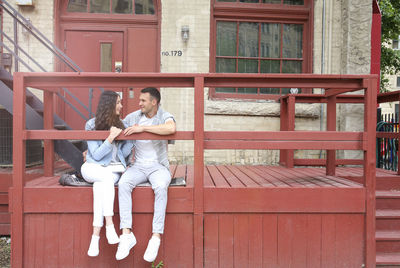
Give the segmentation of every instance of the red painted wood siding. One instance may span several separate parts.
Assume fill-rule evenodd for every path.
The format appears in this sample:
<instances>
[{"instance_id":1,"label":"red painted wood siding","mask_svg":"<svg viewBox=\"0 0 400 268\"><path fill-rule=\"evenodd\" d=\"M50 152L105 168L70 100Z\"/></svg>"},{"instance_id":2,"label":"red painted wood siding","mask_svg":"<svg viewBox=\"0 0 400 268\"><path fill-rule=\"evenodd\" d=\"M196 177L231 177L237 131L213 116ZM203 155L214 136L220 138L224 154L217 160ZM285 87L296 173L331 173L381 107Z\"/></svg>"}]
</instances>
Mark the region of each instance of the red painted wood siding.
<instances>
[{"instance_id":1,"label":"red painted wood siding","mask_svg":"<svg viewBox=\"0 0 400 268\"><path fill-rule=\"evenodd\" d=\"M149 264L143 260L143 255L150 237L151 233L152 214L146 213L133 215L133 230L138 242L133 251L127 258L121 261L115 261L115 255L118 245L109 245L106 240L103 227L100 242L100 253L98 257L94 258L88 257L86 253L90 242L92 227L92 214L83 214L71 213L69 214L30 214L25 216L24 261L24 267L60 267L64 268L89 267L102 267L106 268L113 267L149 267ZM165 234L156 262L161 260L165 263L165 267L184 268L193 267L193 241L192 228L193 224L192 215L188 214L168 214L166 218L166 224L165 228L169 231ZM118 216L114 216L114 225L119 225Z\"/></svg>"},{"instance_id":2,"label":"red painted wood siding","mask_svg":"<svg viewBox=\"0 0 400 268\"><path fill-rule=\"evenodd\" d=\"M207 214L204 218L204 244L205 248L204 255L204 264L206 268L225 267L268 267L275 268L280 267L285 268L292 267L299 268L303 267L316 268L335 267L339 268L348 267L362 267L364 256L359 249L363 247L364 216L360 214L238 214Z\"/></svg>"}]
</instances>

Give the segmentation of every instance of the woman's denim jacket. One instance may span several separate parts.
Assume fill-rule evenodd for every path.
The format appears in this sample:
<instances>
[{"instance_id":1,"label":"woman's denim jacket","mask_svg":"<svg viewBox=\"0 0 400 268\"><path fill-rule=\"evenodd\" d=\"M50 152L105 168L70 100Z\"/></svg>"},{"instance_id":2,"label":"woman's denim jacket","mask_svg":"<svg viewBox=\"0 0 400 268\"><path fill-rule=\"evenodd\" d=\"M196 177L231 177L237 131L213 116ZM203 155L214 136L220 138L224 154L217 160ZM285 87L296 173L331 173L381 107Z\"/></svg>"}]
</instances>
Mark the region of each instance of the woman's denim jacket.
<instances>
[{"instance_id":1,"label":"woman's denim jacket","mask_svg":"<svg viewBox=\"0 0 400 268\"><path fill-rule=\"evenodd\" d=\"M86 157L86 161L92 163L96 163L105 166L109 165L112 159L112 144L107 140L101 141L103 140L87 140L88 149ZM126 159L132 151L133 145L133 140L127 140L123 141L118 141L118 149L117 154L122 164L126 167ZM91 130L95 130L95 117L86 122L85 126L85 130L89 131Z\"/></svg>"}]
</instances>

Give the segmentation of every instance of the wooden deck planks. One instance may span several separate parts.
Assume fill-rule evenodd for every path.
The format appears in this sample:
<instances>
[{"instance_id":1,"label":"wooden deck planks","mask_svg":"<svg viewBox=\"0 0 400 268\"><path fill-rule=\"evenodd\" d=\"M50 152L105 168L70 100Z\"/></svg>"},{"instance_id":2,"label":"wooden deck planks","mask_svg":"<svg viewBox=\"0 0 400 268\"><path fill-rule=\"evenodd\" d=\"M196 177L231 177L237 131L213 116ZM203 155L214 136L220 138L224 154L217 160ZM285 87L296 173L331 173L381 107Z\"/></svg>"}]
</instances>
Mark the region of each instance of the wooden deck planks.
<instances>
[{"instance_id":1,"label":"wooden deck planks","mask_svg":"<svg viewBox=\"0 0 400 268\"><path fill-rule=\"evenodd\" d=\"M208 171L213 182L216 188L226 187L229 188L230 186L229 184L222 175L216 167L217 166L212 165L211 166L207 166Z\"/></svg>"},{"instance_id":2,"label":"wooden deck planks","mask_svg":"<svg viewBox=\"0 0 400 268\"><path fill-rule=\"evenodd\" d=\"M170 169L171 177L175 177L175 173L177 165L170 165Z\"/></svg>"},{"instance_id":3,"label":"wooden deck planks","mask_svg":"<svg viewBox=\"0 0 400 268\"><path fill-rule=\"evenodd\" d=\"M204 187L215 187L215 185L211 177L211 174L210 174L208 169L206 165L204 168L204 183L203 181Z\"/></svg>"},{"instance_id":4,"label":"wooden deck planks","mask_svg":"<svg viewBox=\"0 0 400 268\"><path fill-rule=\"evenodd\" d=\"M329 180L325 180L325 176L319 172L318 172L313 168L295 168L294 170L297 172L302 174L308 177L313 183L322 187L337 187L336 183L329 182L331 181Z\"/></svg>"},{"instance_id":5,"label":"wooden deck planks","mask_svg":"<svg viewBox=\"0 0 400 268\"><path fill-rule=\"evenodd\" d=\"M297 182L305 186L306 187L316 187L320 186L323 187L327 187L331 186L329 184L325 184L324 182L320 180L316 180L313 175L309 172L302 172L302 170L293 168L289 168L286 172L289 176L290 174L290 178L294 178Z\"/></svg>"},{"instance_id":6,"label":"wooden deck planks","mask_svg":"<svg viewBox=\"0 0 400 268\"><path fill-rule=\"evenodd\" d=\"M185 165L178 165L176 168L176 170L173 177L182 177L187 178L187 166Z\"/></svg>"},{"instance_id":7,"label":"wooden deck planks","mask_svg":"<svg viewBox=\"0 0 400 268\"><path fill-rule=\"evenodd\" d=\"M226 166L219 165L215 167L218 169L218 170L230 185L232 187L237 188L241 188L245 187L245 186Z\"/></svg>"},{"instance_id":8,"label":"wooden deck planks","mask_svg":"<svg viewBox=\"0 0 400 268\"><path fill-rule=\"evenodd\" d=\"M266 172L265 171L264 166L252 166L252 170L256 173L261 176L270 183L275 186L285 188L289 187L291 186Z\"/></svg>"},{"instance_id":9,"label":"wooden deck planks","mask_svg":"<svg viewBox=\"0 0 400 268\"><path fill-rule=\"evenodd\" d=\"M274 187L274 184L271 183L263 178L255 172L253 170L252 166L237 166L238 169L245 174L260 186L263 187Z\"/></svg>"},{"instance_id":10,"label":"wooden deck planks","mask_svg":"<svg viewBox=\"0 0 400 268\"><path fill-rule=\"evenodd\" d=\"M349 176L349 172L340 172L335 176L329 176L325 175L325 169L312 167L306 168L287 168L276 166L243 166L210 165L205 166L204 179L204 187L231 188L257 188L261 187L272 188L286 188L290 187L299 188L324 188L328 187L345 188L359 188L363 186L356 182L342 178L346 175ZM172 165L170 168L172 177L185 177L186 181L186 187L194 188L194 167L191 165ZM59 176L52 177L40 177L26 183L25 187L34 188L62 187L58 182Z\"/></svg>"},{"instance_id":11,"label":"wooden deck planks","mask_svg":"<svg viewBox=\"0 0 400 268\"><path fill-rule=\"evenodd\" d=\"M254 180L241 170L240 166L227 166L228 169L234 174L235 174L238 179L247 187L252 187L257 188L261 186L256 182Z\"/></svg>"},{"instance_id":12,"label":"wooden deck planks","mask_svg":"<svg viewBox=\"0 0 400 268\"><path fill-rule=\"evenodd\" d=\"M271 166L272 167L268 167L268 171L271 173L269 174L273 174L277 177L279 177L287 183L292 187L298 187L302 188L306 187L306 186L298 181L297 182L298 175L297 177L292 174L288 174L288 173L283 171L281 167Z\"/></svg>"},{"instance_id":13,"label":"wooden deck planks","mask_svg":"<svg viewBox=\"0 0 400 268\"><path fill-rule=\"evenodd\" d=\"M186 186L189 187L194 187L194 166L190 165L192 166L187 166L186 177Z\"/></svg>"}]
</instances>

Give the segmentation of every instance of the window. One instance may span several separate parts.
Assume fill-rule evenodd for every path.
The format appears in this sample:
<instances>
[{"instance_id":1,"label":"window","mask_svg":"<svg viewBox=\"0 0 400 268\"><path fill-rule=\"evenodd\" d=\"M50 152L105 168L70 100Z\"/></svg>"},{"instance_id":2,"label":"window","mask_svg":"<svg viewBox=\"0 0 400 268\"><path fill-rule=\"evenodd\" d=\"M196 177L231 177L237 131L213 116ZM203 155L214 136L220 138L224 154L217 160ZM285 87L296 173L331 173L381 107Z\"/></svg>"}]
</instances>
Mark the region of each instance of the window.
<instances>
[{"instance_id":1,"label":"window","mask_svg":"<svg viewBox=\"0 0 400 268\"><path fill-rule=\"evenodd\" d=\"M216 0L214 4L214 24L215 44L210 45L215 48L212 58L210 69L218 73L295 73L310 72L311 58L310 18L311 14L310 8L305 5L313 5L303 0ZM282 88L216 88L211 90L211 96L215 98L266 98L277 99L280 95L289 93L290 89ZM298 12L288 12L288 8ZM303 92L299 88L299 93Z\"/></svg>"},{"instance_id":2,"label":"window","mask_svg":"<svg viewBox=\"0 0 400 268\"><path fill-rule=\"evenodd\" d=\"M398 87L399 89L400 85L400 77L397 77L397 80L396 87Z\"/></svg>"},{"instance_id":3,"label":"window","mask_svg":"<svg viewBox=\"0 0 400 268\"><path fill-rule=\"evenodd\" d=\"M154 5L152 0L69 0L67 8L67 12L87 12L91 13L120 14L134 14L138 15L143 14L155 15Z\"/></svg>"},{"instance_id":4,"label":"window","mask_svg":"<svg viewBox=\"0 0 400 268\"><path fill-rule=\"evenodd\" d=\"M251 3L262 3L277 4L281 4L283 1L283 4L294 5L304 5L304 0L217 0L217 2L232 2Z\"/></svg>"},{"instance_id":5,"label":"window","mask_svg":"<svg viewBox=\"0 0 400 268\"><path fill-rule=\"evenodd\" d=\"M399 50L399 40L393 39L392 42L392 49Z\"/></svg>"}]
</instances>

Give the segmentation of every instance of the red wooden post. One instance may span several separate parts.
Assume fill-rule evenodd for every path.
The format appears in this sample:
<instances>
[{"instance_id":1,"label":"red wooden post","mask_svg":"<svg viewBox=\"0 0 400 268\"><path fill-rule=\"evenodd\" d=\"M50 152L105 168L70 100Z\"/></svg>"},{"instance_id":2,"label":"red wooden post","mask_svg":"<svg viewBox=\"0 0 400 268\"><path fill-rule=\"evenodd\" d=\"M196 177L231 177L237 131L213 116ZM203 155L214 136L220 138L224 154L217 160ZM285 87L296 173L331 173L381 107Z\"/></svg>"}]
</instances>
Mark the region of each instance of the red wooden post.
<instances>
[{"instance_id":1,"label":"red wooden post","mask_svg":"<svg viewBox=\"0 0 400 268\"><path fill-rule=\"evenodd\" d=\"M364 169L365 185L367 193L366 196L366 238L365 236L366 250L365 254L366 258L366 268L375 268L376 264L376 252L375 229L375 211L376 207L375 202L376 170L376 151L375 153L376 145L375 141L376 133L376 105L377 99L376 78L364 79L364 86L366 89L364 120L364 130L367 135L366 145L366 149L364 152Z\"/></svg>"},{"instance_id":2,"label":"red wooden post","mask_svg":"<svg viewBox=\"0 0 400 268\"><path fill-rule=\"evenodd\" d=\"M329 96L327 99L327 131L336 131L336 96ZM326 171L326 175L335 175L336 161L336 151L334 150L327 150Z\"/></svg>"},{"instance_id":3,"label":"red wooden post","mask_svg":"<svg viewBox=\"0 0 400 268\"><path fill-rule=\"evenodd\" d=\"M294 131L295 129L295 98L293 95L289 95L288 97L288 101L287 126L287 130L290 131ZM294 164L294 150L292 149L286 151L286 166L289 168L293 168Z\"/></svg>"},{"instance_id":4,"label":"red wooden post","mask_svg":"<svg viewBox=\"0 0 400 268\"><path fill-rule=\"evenodd\" d=\"M288 118L287 120L288 108L288 101L287 103L288 98L281 98L280 101L280 131L287 131L287 124ZM281 148L280 153L280 164L282 165L286 165L287 163L287 158L286 150L282 150Z\"/></svg>"},{"instance_id":5,"label":"red wooden post","mask_svg":"<svg viewBox=\"0 0 400 268\"><path fill-rule=\"evenodd\" d=\"M26 160L26 150L25 141L23 138L23 133L26 125L25 102L26 94L25 90L24 79L21 73L14 73L13 86L14 90L13 107L13 187L11 207L12 214L11 219L12 224L11 227L11 234L12 240L11 247L12 261L11 266L15 268L19 268L23 266L23 240L24 230L23 226L24 222L23 215L23 195L24 179Z\"/></svg>"},{"instance_id":6,"label":"red wooden post","mask_svg":"<svg viewBox=\"0 0 400 268\"><path fill-rule=\"evenodd\" d=\"M194 166L194 219L193 223L194 241L194 267L203 268L204 259L203 258L204 254L203 241L204 228L203 224L204 218L204 204L203 200L204 196L203 188L204 170L204 77L200 76L196 76L194 80L194 88L195 92L194 97Z\"/></svg>"},{"instance_id":7,"label":"red wooden post","mask_svg":"<svg viewBox=\"0 0 400 268\"><path fill-rule=\"evenodd\" d=\"M53 176L54 174L54 141L52 140L44 140L44 176ZM43 116L44 120L44 129L52 129L54 128L53 105L53 99L54 93L53 93L46 90L44 92L44 112Z\"/></svg>"}]
</instances>

